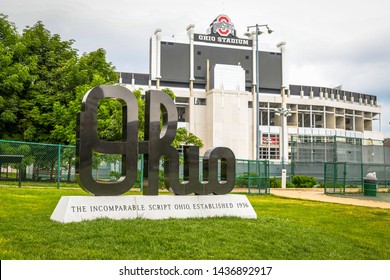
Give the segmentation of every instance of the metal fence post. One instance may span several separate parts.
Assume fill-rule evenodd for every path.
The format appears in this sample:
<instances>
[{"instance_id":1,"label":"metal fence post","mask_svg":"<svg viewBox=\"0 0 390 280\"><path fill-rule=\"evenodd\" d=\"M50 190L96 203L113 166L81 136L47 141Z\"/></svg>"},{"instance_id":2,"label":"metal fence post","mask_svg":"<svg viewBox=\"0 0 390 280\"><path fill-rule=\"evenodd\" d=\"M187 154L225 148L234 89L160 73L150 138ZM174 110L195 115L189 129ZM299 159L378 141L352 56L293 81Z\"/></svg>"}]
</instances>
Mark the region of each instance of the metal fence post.
<instances>
[{"instance_id":1,"label":"metal fence post","mask_svg":"<svg viewBox=\"0 0 390 280\"><path fill-rule=\"evenodd\" d=\"M336 184L338 179L337 168L337 162L332 163L334 164L334 177L333 175L334 179L333 188L333 193L335 193Z\"/></svg>"},{"instance_id":2,"label":"metal fence post","mask_svg":"<svg viewBox=\"0 0 390 280\"><path fill-rule=\"evenodd\" d=\"M57 162L58 160L57 171L57 188L60 189L61 174L60 169L61 171L61 144L58 144L58 155Z\"/></svg>"},{"instance_id":3,"label":"metal fence post","mask_svg":"<svg viewBox=\"0 0 390 280\"><path fill-rule=\"evenodd\" d=\"M346 183L347 171L347 162L344 162L343 178L343 194L345 194Z\"/></svg>"},{"instance_id":4,"label":"metal fence post","mask_svg":"<svg viewBox=\"0 0 390 280\"><path fill-rule=\"evenodd\" d=\"M327 180L327 162L324 162L324 194L328 193L327 192L326 190Z\"/></svg>"},{"instance_id":5,"label":"metal fence post","mask_svg":"<svg viewBox=\"0 0 390 280\"><path fill-rule=\"evenodd\" d=\"M333 162L337 163L337 159L338 161L337 156L337 137L338 136L334 135L333 150Z\"/></svg>"},{"instance_id":6,"label":"metal fence post","mask_svg":"<svg viewBox=\"0 0 390 280\"><path fill-rule=\"evenodd\" d=\"M363 173L364 171L364 164L362 161L361 166L361 173L360 171L361 175L361 185L363 191L364 185L364 177L365 177Z\"/></svg>"},{"instance_id":7,"label":"metal fence post","mask_svg":"<svg viewBox=\"0 0 390 280\"><path fill-rule=\"evenodd\" d=\"M290 173L291 171L291 176L294 175L295 175L295 151L296 153L295 148L294 138L295 137L291 136L291 169Z\"/></svg>"},{"instance_id":8,"label":"metal fence post","mask_svg":"<svg viewBox=\"0 0 390 280\"><path fill-rule=\"evenodd\" d=\"M266 164L265 166L266 170L265 174L266 172L266 179L267 189L267 193L270 193L270 179L269 175L270 177L269 168L269 160L268 160L264 163Z\"/></svg>"},{"instance_id":9,"label":"metal fence post","mask_svg":"<svg viewBox=\"0 0 390 280\"><path fill-rule=\"evenodd\" d=\"M250 195L250 182L251 184L250 179L250 162L248 159L247 164L247 184L248 192ZM261 174L257 175L260 176L260 175ZM256 181L258 182L257 179Z\"/></svg>"}]
</instances>

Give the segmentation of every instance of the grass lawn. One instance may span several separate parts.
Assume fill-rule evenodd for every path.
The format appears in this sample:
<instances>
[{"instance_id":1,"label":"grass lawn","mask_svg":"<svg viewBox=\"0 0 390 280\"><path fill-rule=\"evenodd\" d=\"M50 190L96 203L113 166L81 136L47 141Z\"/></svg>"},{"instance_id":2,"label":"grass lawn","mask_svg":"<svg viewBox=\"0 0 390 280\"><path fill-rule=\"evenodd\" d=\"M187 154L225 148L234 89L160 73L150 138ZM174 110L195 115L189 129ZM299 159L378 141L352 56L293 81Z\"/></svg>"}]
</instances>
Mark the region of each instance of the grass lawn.
<instances>
[{"instance_id":1,"label":"grass lawn","mask_svg":"<svg viewBox=\"0 0 390 280\"><path fill-rule=\"evenodd\" d=\"M248 196L258 216L257 221L237 218L219 218L176 220L175 219L155 221L138 219L117 221L105 219L75 223L63 224L51 221L50 217L61 195L87 195L83 190L73 189L0 187L0 259L135 259L145 260L152 259L182 259L191 260L212 259L260 259L303 260L318 259L322 260L345 259L373 259L390 260L389 232L390 228L390 210L281 198L272 195Z\"/></svg>"}]
</instances>

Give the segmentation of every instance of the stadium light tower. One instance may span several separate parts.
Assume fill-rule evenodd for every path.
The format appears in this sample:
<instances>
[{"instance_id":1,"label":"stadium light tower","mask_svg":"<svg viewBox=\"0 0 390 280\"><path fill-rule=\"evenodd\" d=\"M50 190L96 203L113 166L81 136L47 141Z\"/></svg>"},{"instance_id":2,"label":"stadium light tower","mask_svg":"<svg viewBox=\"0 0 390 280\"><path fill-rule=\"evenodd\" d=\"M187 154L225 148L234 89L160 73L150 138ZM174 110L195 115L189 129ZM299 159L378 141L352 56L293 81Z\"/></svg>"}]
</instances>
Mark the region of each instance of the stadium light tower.
<instances>
[{"instance_id":1,"label":"stadium light tower","mask_svg":"<svg viewBox=\"0 0 390 280\"><path fill-rule=\"evenodd\" d=\"M291 110L286 108L283 105L281 108L275 109L275 115L280 116L281 116L281 122L282 136L280 140L279 139L279 143L281 143L281 161L282 169L284 169L285 161L285 147L284 142L286 139L286 131L285 122L286 118L292 115L291 112Z\"/></svg>"},{"instance_id":2,"label":"stadium light tower","mask_svg":"<svg viewBox=\"0 0 390 280\"><path fill-rule=\"evenodd\" d=\"M254 107L256 111L256 139L255 137L256 145L256 160L259 160L259 107L259 83L260 79L259 74L260 76L259 69L259 43L258 45L259 40L258 39L259 35L263 34L264 32L259 29L265 27L267 30L268 34L270 34L274 31L269 28L267 24L255 24L257 25L247 26L247 33L245 35L253 38L253 35L255 35L256 47L256 52L255 56L256 60L256 96L254 101L255 105ZM256 30L255 31L249 34L249 30L254 28Z\"/></svg>"}]
</instances>

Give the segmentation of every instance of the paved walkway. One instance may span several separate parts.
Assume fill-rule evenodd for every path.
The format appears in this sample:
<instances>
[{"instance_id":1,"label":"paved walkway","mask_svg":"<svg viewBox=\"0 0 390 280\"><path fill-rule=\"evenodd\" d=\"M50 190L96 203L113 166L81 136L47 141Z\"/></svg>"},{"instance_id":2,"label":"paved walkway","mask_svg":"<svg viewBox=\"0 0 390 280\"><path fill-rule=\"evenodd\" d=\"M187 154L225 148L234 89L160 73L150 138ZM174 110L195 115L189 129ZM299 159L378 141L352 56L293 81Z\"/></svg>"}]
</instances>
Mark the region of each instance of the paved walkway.
<instances>
[{"instance_id":1,"label":"paved walkway","mask_svg":"<svg viewBox=\"0 0 390 280\"><path fill-rule=\"evenodd\" d=\"M304 199L319 201L335 203L354 205L361 206L382 208L386 209L390 209L390 193L377 193L377 196L365 196L362 194L356 194L334 195L325 195L323 189L271 189L271 194L284 197Z\"/></svg>"}]
</instances>

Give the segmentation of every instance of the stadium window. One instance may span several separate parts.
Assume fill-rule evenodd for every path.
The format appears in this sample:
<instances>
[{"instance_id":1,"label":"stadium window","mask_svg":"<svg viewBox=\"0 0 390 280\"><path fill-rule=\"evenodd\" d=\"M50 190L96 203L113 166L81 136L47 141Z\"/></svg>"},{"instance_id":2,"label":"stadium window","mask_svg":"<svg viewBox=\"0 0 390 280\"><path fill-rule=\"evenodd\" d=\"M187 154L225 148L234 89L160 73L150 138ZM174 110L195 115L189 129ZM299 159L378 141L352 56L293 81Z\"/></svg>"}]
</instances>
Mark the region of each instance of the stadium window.
<instances>
[{"instance_id":1,"label":"stadium window","mask_svg":"<svg viewBox=\"0 0 390 280\"><path fill-rule=\"evenodd\" d=\"M186 108L184 107L177 107L178 115L178 122L186 122L185 116L186 114Z\"/></svg>"},{"instance_id":2,"label":"stadium window","mask_svg":"<svg viewBox=\"0 0 390 280\"><path fill-rule=\"evenodd\" d=\"M206 99L204 98L195 98L194 100L194 104L197 105L206 105Z\"/></svg>"},{"instance_id":3,"label":"stadium window","mask_svg":"<svg viewBox=\"0 0 390 280\"><path fill-rule=\"evenodd\" d=\"M259 147L259 158L262 159L279 159L279 148L273 148L263 147Z\"/></svg>"},{"instance_id":4,"label":"stadium window","mask_svg":"<svg viewBox=\"0 0 390 280\"><path fill-rule=\"evenodd\" d=\"M175 99L175 103L187 104L188 106L189 102L189 98L185 97L176 97Z\"/></svg>"},{"instance_id":5,"label":"stadium window","mask_svg":"<svg viewBox=\"0 0 390 280\"><path fill-rule=\"evenodd\" d=\"M259 121L259 125L266 125L270 124L268 122L268 109L260 109L259 112L260 112Z\"/></svg>"}]
</instances>

